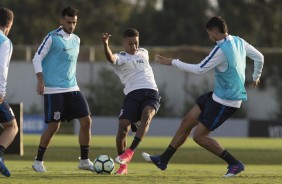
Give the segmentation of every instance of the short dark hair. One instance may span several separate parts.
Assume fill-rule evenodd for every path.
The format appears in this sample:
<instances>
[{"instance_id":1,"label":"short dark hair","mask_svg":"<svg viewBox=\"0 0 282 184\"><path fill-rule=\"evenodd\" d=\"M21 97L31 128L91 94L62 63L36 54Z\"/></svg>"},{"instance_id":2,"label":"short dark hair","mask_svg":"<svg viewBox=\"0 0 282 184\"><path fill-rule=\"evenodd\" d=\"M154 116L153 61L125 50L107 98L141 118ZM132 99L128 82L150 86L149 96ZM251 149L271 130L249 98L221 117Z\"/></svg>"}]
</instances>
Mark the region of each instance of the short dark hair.
<instances>
[{"instance_id":1,"label":"short dark hair","mask_svg":"<svg viewBox=\"0 0 282 184\"><path fill-rule=\"evenodd\" d=\"M7 25L9 23L13 21L14 16L13 11L7 8L0 7L0 26L3 27Z\"/></svg>"},{"instance_id":2,"label":"short dark hair","mask_svg":"<svg viewBox=\"0 0 282 184\"><path fill-rule=\"evenodd\" d=\"M128 29L124 30L123 35L124 39L126 37L138 37L139 35L139 34L138 30L137 30L133 28L126 28Z\"/></svg>"},{"instance_id":3,"label":"short dark hair","mask_svg":"<svg viewBox=\"0 0 282 184\"><path fill-rule=\"evenodd\" d=\"M69 16L70 17L74 17L78 15L78 10L72 7L69 6L67 7L62 10L61 17Z\"/></svg>"},{"instance_id":4,"label":"short dark hair","mask_svg":"<svg viewBox=\"0 0 282 184\"><path fill-rule=\"evenodd\" d=\"M214 28L218 28L219 32L222 33L226 33L228 32L228 28L226 23L224 19L222 17L218 16L214 17L212 17L206 24L206 28L210 30L210 29Z\"/></svg>"}]
</instances>

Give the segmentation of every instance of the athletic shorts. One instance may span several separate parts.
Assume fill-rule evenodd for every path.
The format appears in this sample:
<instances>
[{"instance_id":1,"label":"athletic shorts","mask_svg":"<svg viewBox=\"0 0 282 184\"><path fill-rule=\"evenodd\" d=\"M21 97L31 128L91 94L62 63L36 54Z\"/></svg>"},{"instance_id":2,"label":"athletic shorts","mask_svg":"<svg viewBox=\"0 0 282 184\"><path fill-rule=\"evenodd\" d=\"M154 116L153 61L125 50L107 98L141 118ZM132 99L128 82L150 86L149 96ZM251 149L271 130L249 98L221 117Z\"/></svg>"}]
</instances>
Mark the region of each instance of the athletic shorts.
<instances>
[{"instance_id":1,"label":"athletic shorts","mask_svg":"<svg viewBox=\"0 0 282 184\"><path fill-rule=\"evenodd\" d=\"M131 123L131 128L133 132L136 132L138 127L138 121L142 120L141 119L141 116L143 111L146 106L151 106L155 108L157 114L157 112L160 106L160 100L161 98L159 94L156 90L150 89L139 89L133 91L129 93L125 96L122 108L120 112L119 120L120 119L126 119L130 121Z\"/></svg>"},{"instance_id":2,"label":"athletic shorts","mask_svg":"<svg viewBox=\"0 0 282 184\"><path fill-rule=\"evenodd\" d=\"M14 119L15 119L14 113L13 112L11 108L6 100L5 99L2 103L1 105L0 103L0 123L4 123L9 122Z\"/></svg>"},{"instance_id":3,"label":"athletic shorts","mask_svg":"<svg viewBox=\"0 0 282 184\"><path fill-rule=\"evenodd\" d=\"M53 94L45 94L44 97L44 105L45 119L45 123L53 122L57 122L70 121L73 119L77 119L85 117L89 115L91 115L88 104L86 100L80 91L74 91L72 92L61 93Z\"/></svg>"},{"instance_id":4,"label":"athletic shorts","mask_svg":"<svg viewBox=\"0 0 282 184\"><path fill-rule=\"evenodd\" d=\"M201 96L196 100L196 104L198 104L201 110L201 114L199 116L198 120L211 131L215 130L217 128L222 124L223 124L225 120L229 118L238 108L231 107L223 105L213 100L212 96L213 92L209 92Z\"/></svg>"}]
</instances>

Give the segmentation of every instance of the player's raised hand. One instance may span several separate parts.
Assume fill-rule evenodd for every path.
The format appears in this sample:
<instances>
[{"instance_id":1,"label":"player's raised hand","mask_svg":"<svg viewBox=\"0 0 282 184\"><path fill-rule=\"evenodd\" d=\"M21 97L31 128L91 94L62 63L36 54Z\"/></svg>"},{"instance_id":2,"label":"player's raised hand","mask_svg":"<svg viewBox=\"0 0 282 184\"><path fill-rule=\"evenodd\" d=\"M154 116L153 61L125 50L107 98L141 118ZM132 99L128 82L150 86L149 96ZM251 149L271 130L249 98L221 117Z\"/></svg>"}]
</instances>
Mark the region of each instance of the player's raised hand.
<instances>
[{"instance_id":1,"label":"player's raised hand","mask_svg":"<svg viewBox=\"0 0 282 184\"><path fill-rule=\"evenodd\" d=\"M171 65L173 59L172 58L168 58L158 55L155 57L156 62L160 63L161 64L167 65Z\"/></svg>"},{"instance_id":2,"label":"player's raised hand","mask_svg":"<svg viewBox=\"0 0 282 184\"><path fill-rule=\"evenodd\" d=\"M111 35L108 33L103 33L101 38L103 43L105 44L109 44L108 43L109 38L113 35Z\"/></svg>"}]
</instances>

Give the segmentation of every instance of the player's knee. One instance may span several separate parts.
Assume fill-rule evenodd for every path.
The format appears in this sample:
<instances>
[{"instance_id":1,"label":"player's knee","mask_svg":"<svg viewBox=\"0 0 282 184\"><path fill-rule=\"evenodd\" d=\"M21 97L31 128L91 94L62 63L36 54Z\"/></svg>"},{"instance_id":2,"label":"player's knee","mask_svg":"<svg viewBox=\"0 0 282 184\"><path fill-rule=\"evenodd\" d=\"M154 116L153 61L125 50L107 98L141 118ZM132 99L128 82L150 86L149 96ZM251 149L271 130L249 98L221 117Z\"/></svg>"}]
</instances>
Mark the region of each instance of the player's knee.
<instances>
[{"instance_id":1,"label":"player's knee","mask_svg":"<svg viewBox=\"0 0 282 184\"><path fill-rule=\"evenodd\" d=\"M15 124L13 124L12 128L15 135L17 134L19 130L16 122Z\"/></svg>"},{"instance_id":2,"label":"player's knee","mask_svg":"<svg viewBox=\"0 0 282 184\"><path fill-rule=\"evenodd\" d=\"M127 124L127 126L123 124L119 124L119 127L118 132L122 135L124 136L125 135L129 132L130 128Z\"/></svg>"},{"instance_id":3,"label":"player's knee","mask_svg":"<svg viewBox=\"0 0 282 184\"><path fill-rule=\"evenodd\" d=\"M60 125L59 123L49 123L48 126L47 131L51 133L51 134L55 134L59 129Z\"/></svg>"},{"instance_id":4,"label":"player's knee","mask_svg":"<svg viewBox=\"0 0 282 184\"><path fill-rule=\"evenodd\" d=\"M155 114L155 109L153 107L149 106L148 106L143 110L142 115L142 117L146 119L151 120Z\"/></svg>"}]
</instances>

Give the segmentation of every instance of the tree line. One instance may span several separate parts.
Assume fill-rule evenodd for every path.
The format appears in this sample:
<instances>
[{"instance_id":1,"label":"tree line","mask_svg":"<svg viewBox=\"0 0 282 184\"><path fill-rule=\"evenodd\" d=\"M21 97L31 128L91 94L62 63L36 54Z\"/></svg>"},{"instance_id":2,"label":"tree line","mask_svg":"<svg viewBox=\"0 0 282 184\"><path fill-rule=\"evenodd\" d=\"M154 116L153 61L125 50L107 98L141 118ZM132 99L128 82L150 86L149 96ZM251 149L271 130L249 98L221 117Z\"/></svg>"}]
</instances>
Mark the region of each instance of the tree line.
<instances>
[{"instance_id":1,"label":"tree line","mask_svg":"<svg viewBox=\"0 0 282 184\"><path fill-rule=\"evenodd\" d=\"M82 44L87 45L100 45L100 33L107 32L112 33L111 43L119 46L122 32L126 27L136 27L140 32L140 41L141 45L169 46L180 45L192 45L209 46L213 44L207 41L208 37L205 28L205 24L211 16L220 15L226 19L229 29L229 33L240 36L257 47L282 47L282 41L281 30L282 22L282 1L278 0L50 0L46 1L42 0L0 0L0 6L9 8L13 10L15 14L14 24L10 36L14 44L32 45L41 43L45 35L50 31L56 29L59 25L59 21L61 10L65 7L71 5L79 10L78 23L75 33L79 35Z\"/></svg>"}]
</instances>

